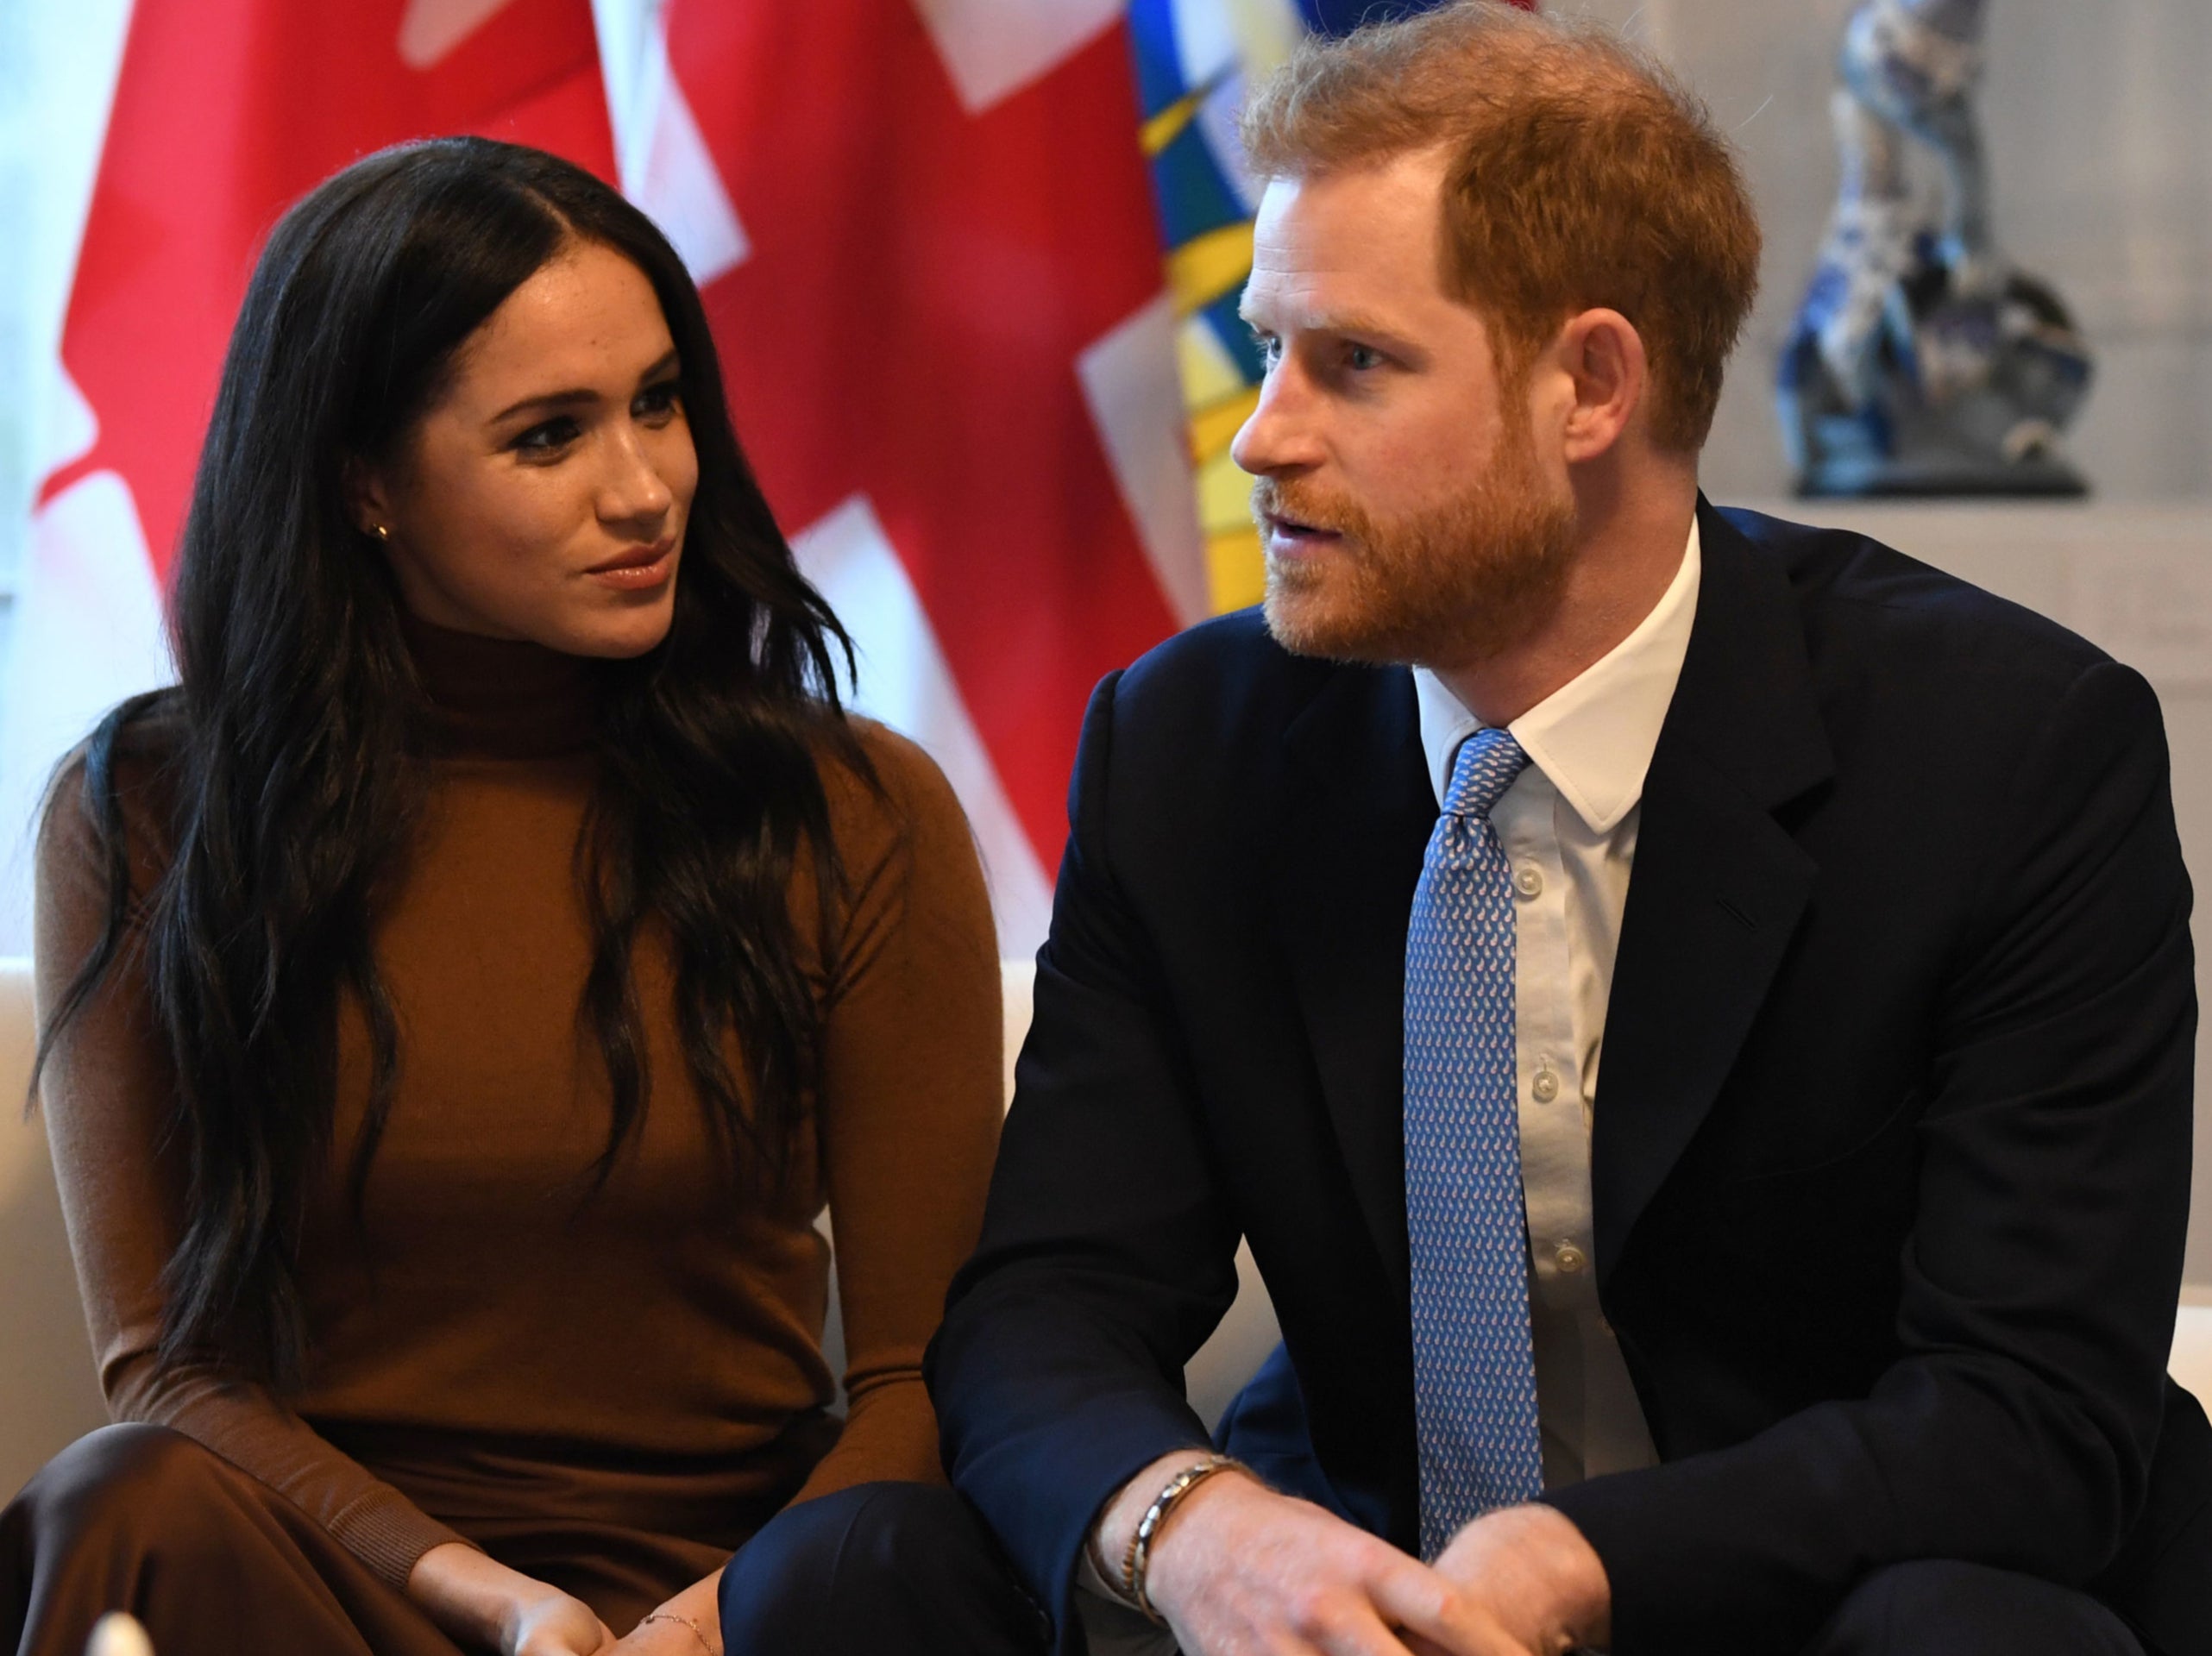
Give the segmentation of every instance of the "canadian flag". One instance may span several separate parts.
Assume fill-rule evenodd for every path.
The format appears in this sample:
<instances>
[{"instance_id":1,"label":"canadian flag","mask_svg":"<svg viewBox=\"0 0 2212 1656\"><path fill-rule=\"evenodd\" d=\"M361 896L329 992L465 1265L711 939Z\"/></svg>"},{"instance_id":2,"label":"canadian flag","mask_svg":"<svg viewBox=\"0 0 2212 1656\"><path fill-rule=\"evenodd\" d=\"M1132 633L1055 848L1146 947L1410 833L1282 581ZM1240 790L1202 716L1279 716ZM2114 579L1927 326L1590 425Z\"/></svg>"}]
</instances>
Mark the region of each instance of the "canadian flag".
<instances>
[{"instance_id":1,"label":"canadian flag","mask_svg":"<svg viewBox=\"0 0 2212 1656\"><path fill-rule=\"evenodd\" d=\"M326 175L372 150L412 136L473 131L549 147L613 179L614 160L588 0L135 0L63 335L64 406L22 571L0 713L0 820L12 833L31 819L47 771L116 699L173 677L162 631L161 596L229 331L261 241L284 209ZM0 919L0 949L22 952L25 919L20 910Z\"/></svg>"},{"instance_id":2,"label":"canadian flag","mask_svg":"<svg viewBox=\"0 0 2212 1656\"><path fill-rule=\"evenodd\" d=\"M738 431L806 569L852 632L860 650L859 704L929 747L962 794L986 861L1004 953L1027 953L1042 938L1065 824L1065 792L1084 701L1096 681L1210 607L1158 228L1137 132L1141 122L1121 0L669 0L664 7L601 0L602 35L625 188L675 239L701 286L723 357Z\"/></svg>"}]
</instances>

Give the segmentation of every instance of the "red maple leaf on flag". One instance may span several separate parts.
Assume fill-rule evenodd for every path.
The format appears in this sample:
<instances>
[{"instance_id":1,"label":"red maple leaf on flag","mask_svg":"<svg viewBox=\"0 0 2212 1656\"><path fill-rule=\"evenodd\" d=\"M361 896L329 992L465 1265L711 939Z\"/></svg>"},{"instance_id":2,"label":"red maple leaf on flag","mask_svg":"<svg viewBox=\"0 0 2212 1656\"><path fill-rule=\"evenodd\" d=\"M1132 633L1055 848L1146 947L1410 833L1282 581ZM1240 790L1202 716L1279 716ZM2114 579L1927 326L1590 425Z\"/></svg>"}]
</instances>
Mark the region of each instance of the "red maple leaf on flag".
<instances>
[{"instance_id":1,"label":"red maple leaf on flag","mask_svg":"<svg viewBox=\"0 0 2212 1656\"><path fill-rule=\"evenodd\" d=\"M615 172L588 0L356 0L308 5L291 0L137 0L66 320L62 361L91 418L79 447L47 480L41 497L50 501L92 473L117 473L129 492L156 578L167 577L228 338L259 246L284 209L323 179L360 156L407 137L481 133L550 148L611 179Z\"/></svg>"}]
</instances>

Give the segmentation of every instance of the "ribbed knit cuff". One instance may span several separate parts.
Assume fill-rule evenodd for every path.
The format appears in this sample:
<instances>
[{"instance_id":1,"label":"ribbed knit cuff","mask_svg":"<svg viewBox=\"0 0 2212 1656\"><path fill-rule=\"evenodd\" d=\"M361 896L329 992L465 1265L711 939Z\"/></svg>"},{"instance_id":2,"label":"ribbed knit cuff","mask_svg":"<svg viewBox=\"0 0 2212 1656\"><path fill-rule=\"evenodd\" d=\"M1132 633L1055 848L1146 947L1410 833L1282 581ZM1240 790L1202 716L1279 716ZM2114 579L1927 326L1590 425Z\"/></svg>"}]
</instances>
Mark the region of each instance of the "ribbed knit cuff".
<instances>
[{"instance_id":1,"label":"ribbed knit cuff","mask_svg":"<svg viewBox=\"0 0 2212 1656\"><path fill-rule=\"evenodd\" d=\"M474 1548L475 1544L425 1515L394 1490L380 1488L341 1510L328 1525L330 1535L386 1584L403 1593L414 1565L425 1552L440 1545L456 1541Z\"/></svg>"}]
</instances>

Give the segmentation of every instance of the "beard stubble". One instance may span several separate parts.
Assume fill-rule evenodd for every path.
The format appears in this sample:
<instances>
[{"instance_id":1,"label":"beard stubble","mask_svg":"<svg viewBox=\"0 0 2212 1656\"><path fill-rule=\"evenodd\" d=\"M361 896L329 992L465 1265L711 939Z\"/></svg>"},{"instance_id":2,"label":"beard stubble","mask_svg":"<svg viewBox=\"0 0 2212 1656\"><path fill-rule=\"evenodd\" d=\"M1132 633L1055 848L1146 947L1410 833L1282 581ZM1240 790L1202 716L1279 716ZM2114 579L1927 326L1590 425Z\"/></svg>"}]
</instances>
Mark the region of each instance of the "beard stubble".
<instances>
[{"instance_id":1,"label":"beard stubble","mask_svg":"<svg viewBox=\"0 0 2212 1656\"><path fill-rule=\"evenodd\" d=\"M1525 425L1502 434L1499 453L1486 474L1469 488L1424 512L1393 520L1377 519L1346 495L1298 480L1260 479L1254 486L1253 509L1337 533L1342 540L1312 562L1267 561L1264 615L1272 636L1293 653L1352 662L1458 668L1487 660L1532 635L1557 610L1573 555L1575 520L1573 499L1548 492L1536 465L1530 433Z\"/></svg>"}]
</instances>

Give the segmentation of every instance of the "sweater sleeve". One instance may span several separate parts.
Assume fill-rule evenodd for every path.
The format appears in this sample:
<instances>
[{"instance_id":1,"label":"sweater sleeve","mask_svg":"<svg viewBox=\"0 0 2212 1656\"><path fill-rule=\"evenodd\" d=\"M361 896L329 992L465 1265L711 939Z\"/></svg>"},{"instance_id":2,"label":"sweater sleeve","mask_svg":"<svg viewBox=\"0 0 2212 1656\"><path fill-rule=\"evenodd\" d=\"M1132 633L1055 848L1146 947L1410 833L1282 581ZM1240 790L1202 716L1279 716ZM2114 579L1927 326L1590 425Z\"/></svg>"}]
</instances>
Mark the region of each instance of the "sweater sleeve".
<instances>
[{"instance_id":1,"label":"sweater sleeve","mask_svg":"<svg viewBox=\"0 0 2212 1656\"><path fill-rule=\"evenodd\" d=\"M116 963L53 1049L39 1086L71 1248L104 1392L113 1419L162 1425L186 1435L299 1506L381 1578L402 1590L416 1560L433 1546L462 1539L324 1440L266 1386L242 1382L204 1363L160 1368L155 1358L163 1309L162 1273L184 1231L185 1170L173 1127L173 1071L148 999L140 933L133 928ZM82 763L69 768L55 787L39 840L35 877L35 992L41 1030L101 935L108 907L106 861L87 813ZM122 763L134 895L141 900L160 866L150 852L142 783L133 785Z\"/></svg>"},{"instance_id":2,"label":"sweater sleeve","mask_svg":"<svg viewBox=\"0 0 2212 1656\"><path fill-rule=\"evenodd\" d=\"M921 1376L923 1352L940 1320L949 1281L977 1241L1002 1112L1002 1013L995 931L982 871L966 819L944 776L918 747L872 726L862 732L883 786L880 797L857 787L840 791L839 839L851 888L826 1013L819 1125L846 1344L849 1417L839 1443L814 1470L799 1500L877 1478L943 1482L936 1420Z\"/></svg>"}]
</instances>

